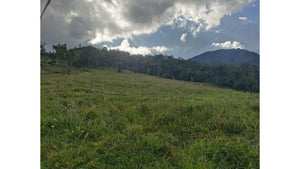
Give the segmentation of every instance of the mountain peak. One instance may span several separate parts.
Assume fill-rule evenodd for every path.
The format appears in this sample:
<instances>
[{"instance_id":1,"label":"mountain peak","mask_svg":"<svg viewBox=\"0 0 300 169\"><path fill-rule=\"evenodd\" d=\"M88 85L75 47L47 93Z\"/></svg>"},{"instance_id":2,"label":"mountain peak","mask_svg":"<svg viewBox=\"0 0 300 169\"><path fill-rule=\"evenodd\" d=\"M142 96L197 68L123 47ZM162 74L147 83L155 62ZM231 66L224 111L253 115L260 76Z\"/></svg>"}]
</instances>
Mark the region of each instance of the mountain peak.
<instances>
[{"instance_id":1,"label":"mountain peak","mask_svg":"<svg viewBox=\"0 0 300 169\"><path fill-rule=\"evenodd\" d=\"M208 64L221 63L229 64L230 63L240 64L247 63L251 65L259 66L259 54L255 53L256 52L251 52L247 50L237 48L239 49L221 49L213 51L209 51L193 57L188 60L193 60L206 63Z\"/></svg>"}]
</instances>

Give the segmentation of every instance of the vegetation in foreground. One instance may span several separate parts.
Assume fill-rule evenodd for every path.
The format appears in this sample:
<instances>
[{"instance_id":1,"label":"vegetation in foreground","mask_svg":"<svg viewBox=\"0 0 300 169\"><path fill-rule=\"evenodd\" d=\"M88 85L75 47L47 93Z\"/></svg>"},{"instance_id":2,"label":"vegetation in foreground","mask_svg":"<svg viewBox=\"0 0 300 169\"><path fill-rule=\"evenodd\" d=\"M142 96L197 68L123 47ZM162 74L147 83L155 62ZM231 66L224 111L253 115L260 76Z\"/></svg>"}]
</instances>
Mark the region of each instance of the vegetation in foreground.
<instances>
[{"instance_id":1,"label":"vegetation in foreground","mask_svg":"<svg viewBox=\"0 0 300 169\"><path fill-rule=\"evenodd\" d=\"M259 168L259 94L253 94L218 88L209 84L186 82L162 78L125 71L119 72L114 69L82 69L72 70L71 74L67 76L66 67L59 64L52 66L45 63L41 70L41 168L158 168ZM218 127L221 136L217 137ZM222 114L225 108L227 113Z\"/></svg>"}]
</instances>

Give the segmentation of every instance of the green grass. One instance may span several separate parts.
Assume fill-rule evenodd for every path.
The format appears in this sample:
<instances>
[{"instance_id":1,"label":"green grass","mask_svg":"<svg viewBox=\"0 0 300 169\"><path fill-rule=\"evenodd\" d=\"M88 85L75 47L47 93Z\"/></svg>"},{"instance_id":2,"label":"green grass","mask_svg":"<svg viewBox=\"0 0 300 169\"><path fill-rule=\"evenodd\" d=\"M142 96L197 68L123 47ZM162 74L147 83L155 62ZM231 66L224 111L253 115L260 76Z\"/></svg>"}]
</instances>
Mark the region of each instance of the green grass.
<instances>
[{"instance_id":1,"label":"green grass","mask_svg":"<svg viewBox=\"0 0 300 169\"><path fill-rule=\"evenodd\" d=\"M112 69L97 70L93 69L85 69L73 70L70 76L66 75L64 66L50 66L45 64L42 68L41 75L41 168L57 168L204 168L259 168L259 96L227 89L219 88L210 84L186 82L166 79L124 71L120 73ZM222 120L221 115L225 107L226 111L219 138L216 137L217 129ZM86 93L88 89L102 91L107 93Z\"/></svg>"}]
</instances>

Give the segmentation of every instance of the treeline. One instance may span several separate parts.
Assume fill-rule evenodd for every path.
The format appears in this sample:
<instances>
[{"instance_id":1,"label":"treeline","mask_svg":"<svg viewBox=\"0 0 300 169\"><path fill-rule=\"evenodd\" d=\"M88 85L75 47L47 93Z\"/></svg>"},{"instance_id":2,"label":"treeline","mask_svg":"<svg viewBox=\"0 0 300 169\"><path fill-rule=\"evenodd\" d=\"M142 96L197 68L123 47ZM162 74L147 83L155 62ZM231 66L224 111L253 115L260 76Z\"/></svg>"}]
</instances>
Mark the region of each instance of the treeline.
<instances>
[{"instance_id":1,"label":"treeline","mask_svg":"<svg viewBox=\"0 0 300 169\"><path fill-rule=\"evenodd\" d=\"M54 52L46 52L43 46L41 46L41 52L42 60L46 60L50 64L55 64L57 61L64 62L68 67L67 73L70 74L71 68L82 68L89 67L87 68L100 67L111 67L115 68L120 72L124 69L138 73L142 73L165 78L188 81L213 83L220 86L237 90L252 92L259 92L259 70L256 66L252 66L248 64L237 65L235 64L219 64L209 65L195 61L173 58L173 56L159 55L154 56L150 55L145 56L141 55L131 55L130 53L118 50L109 50L105 47L101 49L98 49L92 46L78 47L67 49L67 45L60 45L53 46Z\"/></svg>"}]
</instances>

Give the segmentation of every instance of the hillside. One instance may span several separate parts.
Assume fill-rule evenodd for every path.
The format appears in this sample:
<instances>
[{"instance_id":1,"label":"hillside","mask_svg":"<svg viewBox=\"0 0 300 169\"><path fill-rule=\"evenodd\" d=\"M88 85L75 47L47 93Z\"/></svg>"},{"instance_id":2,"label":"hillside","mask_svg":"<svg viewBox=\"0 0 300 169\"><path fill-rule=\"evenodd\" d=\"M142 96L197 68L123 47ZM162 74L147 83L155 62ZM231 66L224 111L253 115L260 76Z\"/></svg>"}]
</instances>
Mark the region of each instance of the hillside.
<instances>
[{"instance_id":1,"label":"hillside","mask_svg":"<svg viewBox=\"0 0 300 169\"><path fill-rule=\"evenodd\" d=\"M252 52L242 49L221 49L219 50L206 52L202 54L195 56L189 59L189 60L193 60L206 63L208 64L219 63L234 63L238 64L247 63L250 65L260 66L259 65L259 55L256 53Z\"/></svg>"},{"instance_id":2,"label":"hillside","mask_svg":"<svg viewBox=\"0 0 300 169\"><path fill-rule=\"evenodd\" d=\"M190 60L186 60L179 58L173 58L173 56L161 55L149 55L145 56L141 55L135 55L119 50L107 50L107 48L98 49L92 46L75 47L67 50L67 44L59 44L54 47L56 53L48 52L41 52L41 60L50 64L63 63L68 65L68 72L70 72L72 67L75 68L114 68L119 70L117 71L128 70L137 73L146 74L164 78L188 81L197 82L205 82L217 85L222 87L242 91L259 93L259 71L258 67L247 64L243 64L239 65L235 64L214 64L210 65ZM43 51L42 46L40 51Z\"/></svg>"},{"instance_id":3,"label":"hillside","mask_svg":"<svg viewBox=\"0 0 300 169\"><path fill-rule=\"evenodd\" d=\"M117 69L80 69L72 70L70 75L67 75L65 66L43 64L41 71L41 168L206 168L259 168L259 94L252 94L221 88L205 83L194 83L161 78L122 70L119 74ZM219 130L220 137L216 137Z\"/></svg>"}]
</instances>

